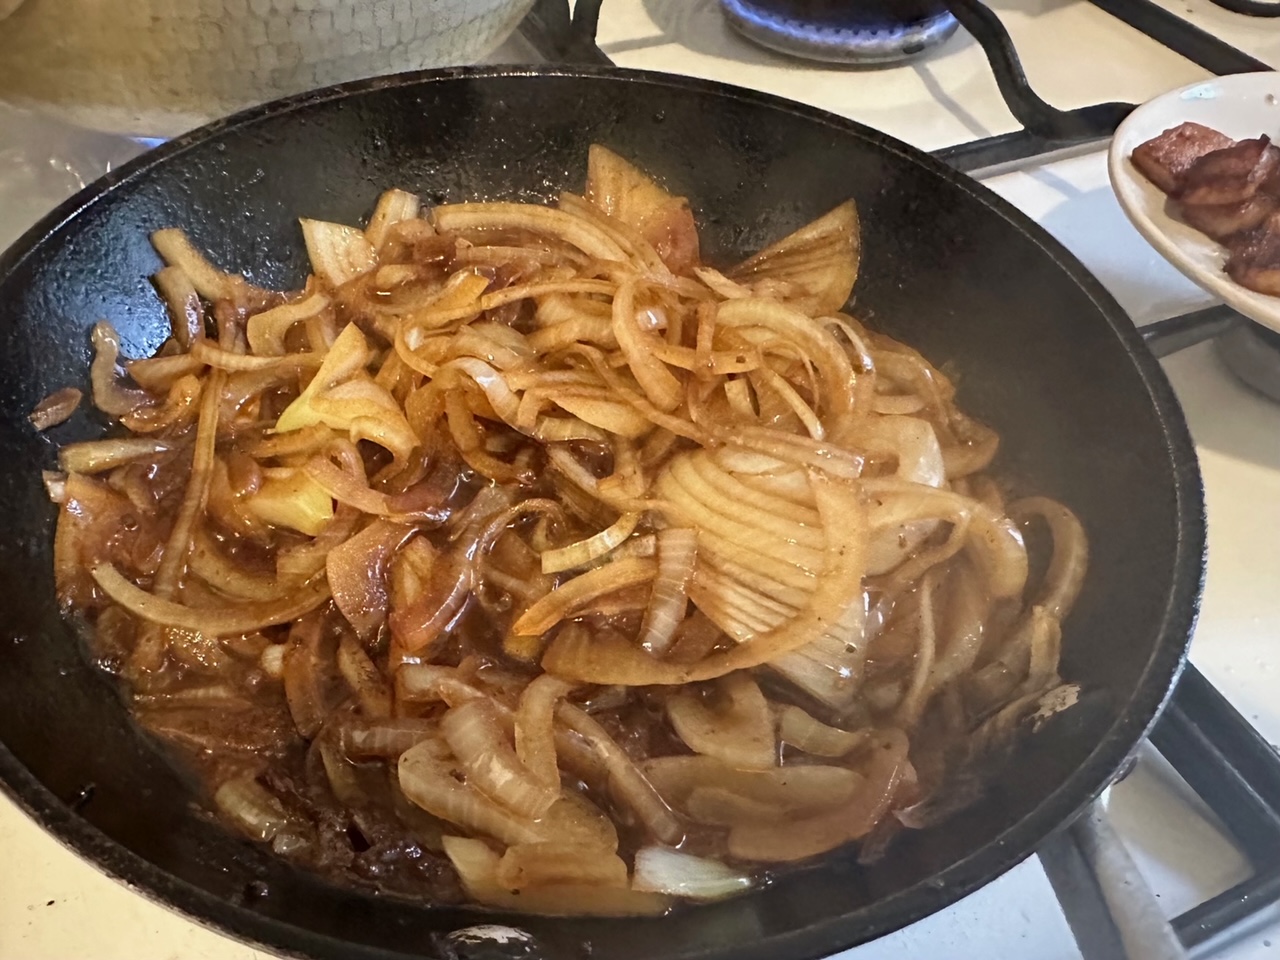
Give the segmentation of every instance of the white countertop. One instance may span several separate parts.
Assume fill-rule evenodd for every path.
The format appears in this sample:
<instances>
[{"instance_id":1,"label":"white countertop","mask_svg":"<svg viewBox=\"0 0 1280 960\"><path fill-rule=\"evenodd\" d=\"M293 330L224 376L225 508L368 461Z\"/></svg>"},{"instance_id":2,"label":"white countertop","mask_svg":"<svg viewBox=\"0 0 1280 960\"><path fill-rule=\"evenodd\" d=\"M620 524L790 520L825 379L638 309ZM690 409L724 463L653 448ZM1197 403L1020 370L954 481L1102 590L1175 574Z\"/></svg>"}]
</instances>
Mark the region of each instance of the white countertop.
<instances>
[{"instance_id":1,"label":"white countertop","mask_svg":"<svg viewBox=\"0 0 1280 960\"><path fill-rule=\"evenodd\" d=\"M1164 361L1196 439L1208 502L1210 558L1203 610L1191 653L1195 663L1271 742L1280 737L1280 408L1235 383L1206 344ZM917 65L876 72L817 69L751 47L722 25L713 0L606 0L601 44L621 65L699 74L801 99L858 119L929 149L1013 128L979 52L963 34ZM0 797L0 960L179 958L183 960L246 960L270 956L190 922L100 874L35 827L8 801ZM1044 225L1092 269L1140 324L1207 304L1207 298L1152 251L1123 218L1107 183L1103 154L1097 153L990 180L988 184ZM1042 95L1062 108L1112 99L1141 100L1201 77L1201 71L1079 0L993 0L1021 51L1031 81ZM970 960L1015 956L1029 960L1076 960L1079 956L1041 868L1032 859L943 913L844 955L842 960L902 960L917 956ZM1199 816L1162 760L1150 755L1109 796L1112 817L1171 917L1247 876L1247 864L1215 825ZM0 107L0 245L6 243L69 190L75 175L35 158L57 153L88 176L133 152L132 144L77 132ZM1197 0L1169 5L1261 59L1280 65L1280 21L1247 20ZM1272 910L1208 951L1224 960L1280 959L1280 910Z\"/></svg>"}]
</instances>

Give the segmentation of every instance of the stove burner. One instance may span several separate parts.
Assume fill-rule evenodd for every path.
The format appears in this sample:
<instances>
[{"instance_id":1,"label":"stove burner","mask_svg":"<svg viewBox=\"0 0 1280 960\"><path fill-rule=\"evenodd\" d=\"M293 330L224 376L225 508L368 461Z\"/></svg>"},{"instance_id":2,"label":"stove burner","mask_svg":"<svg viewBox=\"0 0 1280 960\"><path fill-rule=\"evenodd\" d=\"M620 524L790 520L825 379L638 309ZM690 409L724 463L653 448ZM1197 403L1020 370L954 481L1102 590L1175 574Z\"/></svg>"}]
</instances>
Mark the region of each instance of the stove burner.
<instances>
[{"instance_id":1,"label":"stove burner","mask_svg":"<svg viewBox=\"0 0 1280 960\"><path fill-rule=\"evenodd\" d=\"M1218 354L1231 372L1244 383L1273 401L1280 402L1280 334L1253 322L1245 322L1237 325L1215 340Z\"/></svg>"},{"instance_id":2,"label":"stove burner","mask_svg":"<svg viewBox=\"0 0 1280 960\"><path fill-rule=\"evenodd\" d=\"M948 39L958 26L943 0L719 0L728 22L750 40L769 48L806 59L860 65L880 65L907 60Z\"/></svg>"}]
</instances>

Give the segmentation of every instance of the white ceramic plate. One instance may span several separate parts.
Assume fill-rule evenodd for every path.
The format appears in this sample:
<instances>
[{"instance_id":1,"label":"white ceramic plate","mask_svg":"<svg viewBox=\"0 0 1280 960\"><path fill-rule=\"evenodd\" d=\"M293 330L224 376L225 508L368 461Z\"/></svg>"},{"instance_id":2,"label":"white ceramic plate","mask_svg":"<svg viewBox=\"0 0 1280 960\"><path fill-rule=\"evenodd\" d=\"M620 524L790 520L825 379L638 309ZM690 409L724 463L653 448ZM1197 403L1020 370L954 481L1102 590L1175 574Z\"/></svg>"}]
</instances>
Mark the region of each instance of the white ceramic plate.
<instances>
[{"instance_id":1,"label":"white ceramic plate","mask_svg":"<svg viewBox=\"0 0 1280 960\"><path fill-rule=\"evenodd\" d=\"M1130 157L1134 148L1172 127L1191 120L1239 140L1267 134L1280 143L1280 73L1270 72L1235 75L1197 83L1155 98L1136 109L1117 130L1109 151L1109 175L1120 205L1139 232L1184 275L1243 314L1272 329L1280 332L1280 298L1252 292L1231 280L1222 270L1226 255L1223 247L1168 213L1166 196L1133 167Z\"/></svg>"}]
</instances>

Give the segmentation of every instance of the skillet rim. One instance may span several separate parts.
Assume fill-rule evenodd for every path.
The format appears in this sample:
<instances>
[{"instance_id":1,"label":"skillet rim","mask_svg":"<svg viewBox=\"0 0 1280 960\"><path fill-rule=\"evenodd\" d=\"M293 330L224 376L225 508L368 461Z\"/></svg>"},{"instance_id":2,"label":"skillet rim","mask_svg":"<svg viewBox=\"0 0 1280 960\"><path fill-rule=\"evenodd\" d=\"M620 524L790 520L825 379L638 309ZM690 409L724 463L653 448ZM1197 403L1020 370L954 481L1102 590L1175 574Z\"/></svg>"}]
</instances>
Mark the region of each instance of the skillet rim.
<instances>
[{"instance_id":1,"label":"skillet rim","mask_svg":"<svg viewBox=\"0 0 1280 960\"><path fill-rule=\"evenodd\" d=\"M1034 853L1043 841L1072 822L1111 782L1154 725L1170 697L1186 660L1204 582L1207 545L1203 485L1194 444L1173 388L1126 312L1079 260L1043 228L983 184L909 144L850 119L785 98L726 83L666 73L601 66L516 65L430 69L356 80L264 103L189 131L112 170L49 212L0 255L0 287L50 237L118 188L148 174L152 168L231 131L314 105L386 89L464 80L548 77L643 84L732 100L765 110L781 111L857 138L905 162L916 165L972 197L1038 247L1075 283L1103 316L1137 370L1160 426L1171 470L1177 528L1173 574L1156 645L1128 702L1084 762L1032 811L988 843L946 869L884 899L813 924L742 945L674 954L671 960L810 960L851 948L921 920L992 881ZM406 959L406 953L335 939L224 900L159 868L90 824L40 782L0 742L0 789L55 839L106 874L157 903L224 935L294 956Z\"/></svg>"}]
</instances>

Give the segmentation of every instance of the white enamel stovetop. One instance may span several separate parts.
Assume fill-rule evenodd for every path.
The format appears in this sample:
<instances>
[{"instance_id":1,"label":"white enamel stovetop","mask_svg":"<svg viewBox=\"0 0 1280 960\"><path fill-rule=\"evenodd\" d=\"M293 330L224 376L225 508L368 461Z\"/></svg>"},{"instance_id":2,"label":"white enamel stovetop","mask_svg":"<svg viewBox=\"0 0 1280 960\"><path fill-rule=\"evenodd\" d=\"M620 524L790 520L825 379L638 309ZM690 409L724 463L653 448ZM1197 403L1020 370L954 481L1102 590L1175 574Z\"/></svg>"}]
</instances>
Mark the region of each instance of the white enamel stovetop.
<instances>
[{"instance_id":1,"label":"white enamel stovetop","mask_svg":"<svg viewBox=\"0 0 1280 960\"><path fill-rule=\"evenodd\" d=\"M1197 442L1208 498L1210 554L1207 588L1191 657L1205 674L1270 741L1280 741L1280 409L1234 383L1207 344L1164 361ZM727 30L713 0L606 0L600 36L604 50L623 66L687 73L766 90L833 110L929 149L1014 129L979 49L962 33L915 65L873 72L814 68L752 47ZM247 960L270 956L183 919L102 875L42 833L7 801L0 797L0 960L168 960ZM1111 100L1141 101L1204 76L1204 72L1080 0L991 0L1011 32L1036 90L1060 108ZM1084 260L1140 324L1207 304L1207 298L1156 255L1125 222L1107 184L1103 154L1097 153L989 180L989 185L1039 221ZM841 960L895 960L918 956L951 960L1076 960L1078 953L1041 868L1033 859L950 909L889 937L847 953ZM1109 796L1111 816L1170 917L1247 876L1246 860L1186 800L1169 768L1150 755ZM75 187L137 151L133 144L68 128L0 106L0 245L4 245ZM1167 6L1272 65L1280 66L1280 20L1250 20L1220 10L1205 0L1162 0ZM1280 910L1273 909L1208 951L1225 960L1280 958ZM522 46L513 40L491 60L526 59Z\"/></svg>"}]
</instances>

